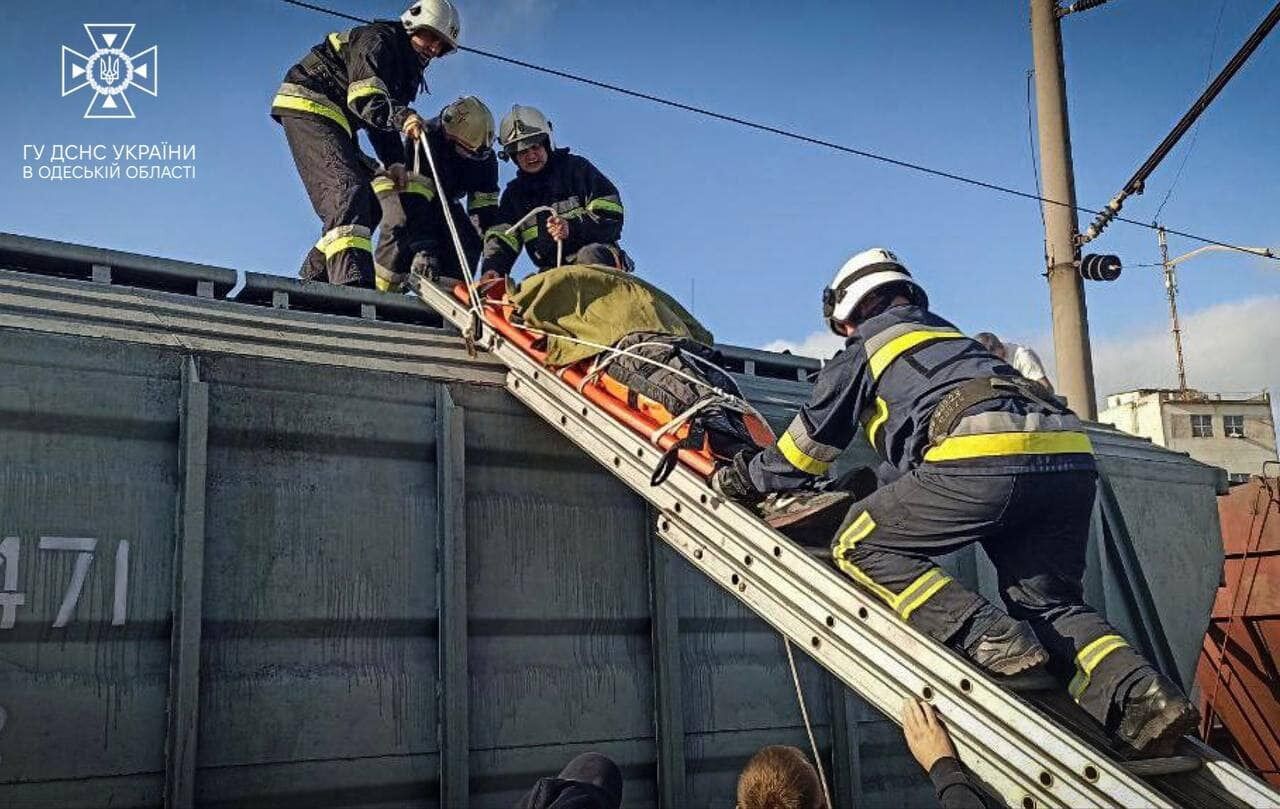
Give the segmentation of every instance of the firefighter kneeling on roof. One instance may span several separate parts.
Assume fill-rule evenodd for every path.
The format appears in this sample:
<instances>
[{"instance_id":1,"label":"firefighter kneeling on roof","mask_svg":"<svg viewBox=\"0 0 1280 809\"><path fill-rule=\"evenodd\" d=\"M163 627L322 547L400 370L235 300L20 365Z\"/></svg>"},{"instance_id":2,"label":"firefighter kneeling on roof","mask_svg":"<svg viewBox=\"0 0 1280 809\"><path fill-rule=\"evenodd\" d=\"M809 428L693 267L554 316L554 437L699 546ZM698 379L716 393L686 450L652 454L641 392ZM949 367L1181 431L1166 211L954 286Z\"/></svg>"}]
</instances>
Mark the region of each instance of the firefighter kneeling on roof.
<instances>
[{"instance_id":1,"label":"firefighter kneeling on roof","mask_svg":"<svg viewBox=\"0 0 1280 809\"><path fill-rule=\"evenodd\" d=\"M928 296L893 253L877 247L850 258L823 294L824 314L832 331L847 338L845 348L822 368L810 399L775 445L757 453L745 451L716 473L712 486L726 498L753 505L770 492L792 490L825 473L861 428L883 461L875 473L882 486L853 504L831 544L837 566L919 631L956 650L995 676L1015 675L1046 664L1065 681L1077 704L1136 751L1164 752L1197 722L1194 707L1083 600L1082 581L1097 475L1090 442L1076 416L1020 377L1006 376L1009 366L928 309ZM981 544L995 566L1008 615L954 580L930 559L976 542Z\"/></svg>"}]
</instances>

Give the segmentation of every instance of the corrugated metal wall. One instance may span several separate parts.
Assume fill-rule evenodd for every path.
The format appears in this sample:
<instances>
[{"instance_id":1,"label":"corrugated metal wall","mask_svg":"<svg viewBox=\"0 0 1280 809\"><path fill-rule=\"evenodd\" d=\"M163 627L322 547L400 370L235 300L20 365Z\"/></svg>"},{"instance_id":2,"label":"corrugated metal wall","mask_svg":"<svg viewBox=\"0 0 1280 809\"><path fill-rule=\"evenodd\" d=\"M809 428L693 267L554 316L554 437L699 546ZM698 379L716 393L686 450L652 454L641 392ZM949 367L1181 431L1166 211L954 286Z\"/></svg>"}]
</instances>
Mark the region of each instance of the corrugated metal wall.
<instances>
[{"instance_id":1,"label":"corrugated metal wall","mask_svg":"<svg viewBox=\"0 0 1280 809\"><path fill-rule=\"evenodd\" d=\"M15 806L364 806L509 805L540 776L553 773L578 751L601 750L622 764L630 807L730 805L737 771L756 748L773 742L807 746L781 641L765 624L651 537L646 504L507 396L491 361L466 359L458 341L432 329L0 271L0 636L0 804ZM1102 442L1123 468L1123 502L1134 509L1149 577L1161 582L1216 569L1200 530L1215 520L1212 473L1185 459L1120 437ZM801 655L796 662L840 804L866 807L928 804L931 791L889 723ZM783 420L806 386L780 378L746 376L747 390L773 420ZM808 363L739 351L743 370L792 378ZM1162 600L1173 631L1195 632L1198 594ZM952 565L968 580L980 580L982 567L968 554ZM1093 594L1105 603L1112 586L1091 572ZM1172 511L1162 496L1172 480L1184 495ZM281 307L278 279L268 299Z\"/></svg>"}]
</instances>

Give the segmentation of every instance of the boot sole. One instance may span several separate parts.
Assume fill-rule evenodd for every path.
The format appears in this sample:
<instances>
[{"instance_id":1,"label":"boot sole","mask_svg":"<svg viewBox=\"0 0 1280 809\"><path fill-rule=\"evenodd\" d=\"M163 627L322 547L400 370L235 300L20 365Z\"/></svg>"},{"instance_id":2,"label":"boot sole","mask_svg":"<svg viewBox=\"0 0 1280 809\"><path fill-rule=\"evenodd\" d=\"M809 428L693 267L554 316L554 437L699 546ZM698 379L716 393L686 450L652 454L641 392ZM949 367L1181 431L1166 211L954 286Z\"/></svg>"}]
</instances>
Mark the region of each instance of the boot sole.
<instances>
[{"instance_id":1,"label":"boot sole","mask_svg":"<svg viewBox=\"0 0 1280 809\"><path fill-rule=\"evenodd\" d=\"M1190 703L1184 703L1181 710L1174 715L1158 714L1146 723L1131 742L1127 743L1143 756L1164 755L1171 753L1179 740L1195 729L1198 723L1198 713Z\"/></svg>"},{"instance_id":2,"label":"boot sole","mask_svg":"<svg viewBox=\"0 0 1280 809\"><path fill-rule=\"evenodd\" d=\"M1049 660L1048 654L1042 649L1036 649L1015 657L1001 660L995 665L988 665L982 666L986 671L1003 678L1020 675L1047 664Z\"/></svg>"}]
</instances>

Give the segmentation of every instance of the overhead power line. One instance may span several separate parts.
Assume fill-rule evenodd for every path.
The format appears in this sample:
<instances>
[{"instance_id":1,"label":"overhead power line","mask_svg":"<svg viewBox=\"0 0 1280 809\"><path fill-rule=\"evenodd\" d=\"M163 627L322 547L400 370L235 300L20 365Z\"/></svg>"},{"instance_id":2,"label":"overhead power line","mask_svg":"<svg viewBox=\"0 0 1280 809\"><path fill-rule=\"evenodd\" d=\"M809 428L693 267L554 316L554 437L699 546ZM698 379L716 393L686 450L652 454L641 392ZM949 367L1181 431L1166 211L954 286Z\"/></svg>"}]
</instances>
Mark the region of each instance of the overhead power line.
<instances>
[{"instance_id":1,"label":"overhead power line","mask_svg":"<svg viewBox=\"0 0 1280 809\"><path fill-rule=\"evenodd\" d=\"M657 104L809 144L891 165L924 174L1008 195L1064 207L1073 207L1079 212L1094 214L1096 209L1078 206L998 184L853 147L670 99L530 62L471 47L459 45L457 50ZM354 22L366 23L370 20L300 0L280 0L287 4L327 14ZM1236 245L1165 226L1165 232L1195 241L1246 252ZM1155 231L1158 225L1113 215L1113 220Z\"/></svg>"}]
</instances>

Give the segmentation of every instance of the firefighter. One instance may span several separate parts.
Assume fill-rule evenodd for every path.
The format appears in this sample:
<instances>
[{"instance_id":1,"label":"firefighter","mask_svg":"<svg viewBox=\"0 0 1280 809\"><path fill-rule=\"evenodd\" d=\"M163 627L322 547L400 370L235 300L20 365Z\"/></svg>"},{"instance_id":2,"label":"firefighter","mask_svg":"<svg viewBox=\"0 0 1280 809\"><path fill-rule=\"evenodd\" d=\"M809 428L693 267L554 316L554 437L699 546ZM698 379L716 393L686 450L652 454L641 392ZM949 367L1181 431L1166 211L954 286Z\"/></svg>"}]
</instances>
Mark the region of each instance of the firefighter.
<instances>
[{"instance_id":1,"label":"firefighter","mask_svg":"<svg viewBox=\"0 0 1280 809\"><path fill-rule=\"evenodd\" d=\"M553 146L551 122L534 107L515 105L500 123L498 141L503 158L516 162L518 175L506 185L499 204L498 223L486 231L482 269L486 277L509 276L522 246L539 271L555 267L559 242L563 244L563 264L601 264L631 272L635 265L618 244L623 226L623 209L617 187L587 159ZM525 221L525 217L540 206L550 206L556 214L544 211ZM518 224L514 233L506 232Z\"/></svg>"},{"instance_id":2,"label":"firefighter","mask_svg":"<svg viewBox=\"0 0 1280 809\"><path fill-rule=\"evenodd\" d=\"M446 106L437 117L427 122L426 137L449 202L450 212L466 256L467 270L460 268L452 238L437 196L438 192L424 154L418 151L419 171L407 173L407 185L400 189L393 176L384 172L375 178L373 186L383 213L374 258L377 289L384 291L400 291L410 270L431 278L442 274L469 278L479 260L482 247L481 233L495 222L499 203L497 159L491 147L494 136L494 117L480 99L468 95ZM407 166L414 164L414 149L422 149L416 141L406 140ZM457 200L467 197L466 212Z\"/></svg>"},{"instance_id":3,"label":"firefighter","mask_svg":"<svg viewBox=\"0 0 1280 809\"><path fill-rule=\"evenodd\" d=\"M909 624L996 675L1015 675L1046 663L1064 679L1072 674L1067 690L1082 708L1136 751L1163 751L1196 723L1195 710L1174 684L1162 676L1083 600L1082 581L1097 475L1090 442L1077 416L928 308L928 296L892 252L878 248L853 255L823 292L823 312L832 331L846 338L845 348L822 368L811 396L775 445L750 456L746 450L715 474L712 485L727 498L750 504L824 474L860 429L883 460L877 471L880 487L853 504L830 545L836 565ZM995 566L1007 614L953 580L931 558L979 542Z\"/></svg>"},{"instance_id":4,"label":"firefighter","mask_svg":"<svg viewBox=\"0 0 1280 809\"><path fill-rule=\"evenodd\" d=\"M303 261L300 276L309 280L326 279L333 284L374 287L371 236L380 216L371 184L375 163L362 153L355 136L363 127L378 157L402 186L406 182L401 135L417 139L425 121L408 105L425 85L423 73L430 61L456 50L460 24L457 11L449 0L422 0L406 10L399 21L379 21L330 35L288 71L272 102L271 114L283 127L294 161L315 210L322 221L322 236Z\"/></svg>"}]
</instances>

